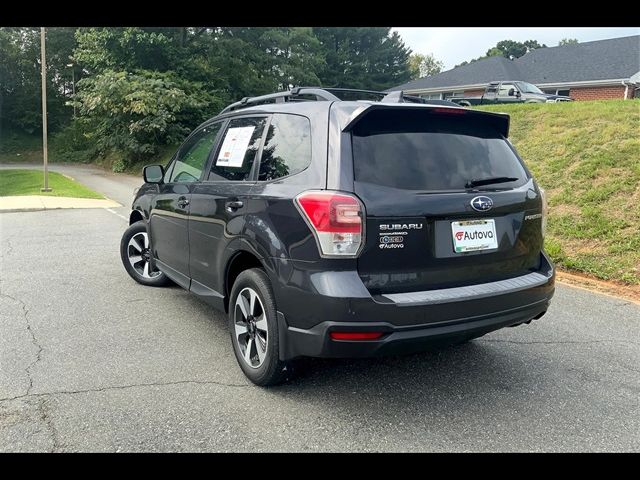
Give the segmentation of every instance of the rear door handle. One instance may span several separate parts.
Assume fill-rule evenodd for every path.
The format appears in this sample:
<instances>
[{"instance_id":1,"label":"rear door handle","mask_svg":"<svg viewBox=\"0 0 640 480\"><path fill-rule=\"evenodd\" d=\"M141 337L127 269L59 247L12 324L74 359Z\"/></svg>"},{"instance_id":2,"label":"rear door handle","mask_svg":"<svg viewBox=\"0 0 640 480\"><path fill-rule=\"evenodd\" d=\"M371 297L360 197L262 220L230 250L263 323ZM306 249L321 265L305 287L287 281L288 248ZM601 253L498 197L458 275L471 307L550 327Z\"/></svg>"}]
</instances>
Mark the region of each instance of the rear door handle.
<instances>
[{"instance_id":1,"label":"rear door handle","mask_svg":"<svg viewBox=\"0 0 640 480\"><path fill-rule=\"evenodd\" d=\"M226 209L230 212L232 212L243 207L243 202L239 200L234 200L236 201L230 201L225 203Z\"/></svg>"},{"instance_id":2,"label":"rear door handle","mask_svg":"<svg viewBox=\"0 0 640 480\"><path fill-rule=\"evenodd\" d=\"M177 203L178 207L183 208L183 209L187 206L188 206L190 202L189 201L186 197L179 197Z\"/></svg>"}]
</instances>

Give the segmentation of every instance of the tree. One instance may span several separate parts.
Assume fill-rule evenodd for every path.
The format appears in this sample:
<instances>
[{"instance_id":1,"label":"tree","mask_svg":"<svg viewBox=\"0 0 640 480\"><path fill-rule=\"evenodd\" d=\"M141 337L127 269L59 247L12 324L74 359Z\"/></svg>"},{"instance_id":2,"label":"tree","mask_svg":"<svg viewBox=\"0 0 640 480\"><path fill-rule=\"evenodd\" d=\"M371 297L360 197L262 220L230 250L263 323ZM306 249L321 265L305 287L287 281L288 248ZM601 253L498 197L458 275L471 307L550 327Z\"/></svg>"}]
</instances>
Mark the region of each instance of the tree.
<instances>
[{"instance_id":1,"label":"tree","mask_svg":"<svg viewBox=\"0 0 640 480\"><path fill-rule=\"evenodd\" d=\"M534 40L528 40L524 42L524 44L527 50L527 53L539 48L547 48L546 44L539 44L538 41Z\"/></svg>"},{"instance_id":2,"label":"tree","mask_svg":"<svg viewBox=\"0 0 640 480\"><path fill-rule=\"evenodd\" d=\"M99 152L103 154L113 150L123 152L132 160L141 160L155 154L160 145L178 142L188 133L191 116L184 114L205 108L211 104L211 99L200 85L182 79L169 72L154 72L139 70L135 73L120 71L106 70L98 74L81 80L78 84L77 102L82 116L81 121L88 125L87 132L93 139Z\"/></svg>"},{"instance_id":3,"label":"tree","mask_svg":"<svg viewBox=\"0 0 640 480\"><path fill-rule=\"evenodd\" d=\"M390 27L314 27L313 32L321 44L325 60L324 65L317 74L324 87L340 87L381 90L409 81L411 75L408 63L410 52L397 32L391 32Z\"/></svg>"},{"instance_id":4,"label":"tree","mask_svg":"<svg viewBox=\"0 0 640 480\"><path fill-rule=\"evenodd\" d=\"M558 46L570 45L579 43L577 39L573 38L564 38L559 41Z\"/></svg>"},{"instance_id":5,"label":"tree","mask_svg":"<svg viewBox=\"0 0 640 480\"><path fill-rule=\"evenodd\" d=\"M411 79L415 79L434 75L440 73L444 67L444 63L442 61L436 60L432 54L426 54L412 53L409 58L409 66L411 74Z\"/></svg>"},{"instance_id":6,"label":"tree","mask_svg":"<svg viewBox=\"0 0 640 480\"><path fill-rule=\"evenodd\" d=\"M232 101L297 86L316 85L382 90L410 80L409 51L399 35L388 27L328 28L289 27L138 27L66 28L47 29L47 77L49 125L54 134L52 144L64 146L65 157L74 152L88 152L74 157L86 159L114 150L125 163L153 156L163 144L178 142L194 127ZM40 52L39 27L16 28L4 27L0 29L0 127L31 133L39 132L41 125L40 102ZM423 74L432 74L441 69L443 64L426 55L422 67ZM71 67L77 81L75 99L71 98ZM71 119L72 104L79 108L77 118Z\"/></svg>"},{"instance_id":7,"label":"tree","mask_svg":"<svg viewBox=\"0 0 640 480\"><path fill-rule=\"evenodd\" d=\"M493 47L488 50L485 55L471 60L462 62L454 67L455 68L494 56L502 56L511 59L519 58L529 52L539 48L546 48L546 44L539 44L539 42L535 40L528 40L524 42L520 42L511 40L502 40Z\"/></svg>"},{"instance_id":8,"label":"tree","mask_svg":"<svg viewBox=\"0 0 640 480\"><path fill-rule=\"evenodd\" d=\"M40 28L28 27L1 27L0 32L0 122L5 129L33 133L40 132L42 124L41 101L40 34ZM47 54L47 105L49 121L49 129L53 132L69 121L71 116L69 108L65 106L65 96L68 92L67 86L70 82L71 72L66 66L69 62L69 56L75 47L74 28L46 28Z\"/></svg>"},{"instance_id":9,"label":"tree","mask_svg":"<svg viewBox=\"0 0 640 480\"><path fill-rule=\"evenodd\" d=\"M528 40L524 42L519 42L511 40L504 40L497 43L495 47L502 52L502 55L506 58L518 58L535 49L540 48L546 48L545 44L540 45L536 40ZM490 52L495 49L491 49L487 52L487 56L490 56Z\"/></svg>"}]
</instances>

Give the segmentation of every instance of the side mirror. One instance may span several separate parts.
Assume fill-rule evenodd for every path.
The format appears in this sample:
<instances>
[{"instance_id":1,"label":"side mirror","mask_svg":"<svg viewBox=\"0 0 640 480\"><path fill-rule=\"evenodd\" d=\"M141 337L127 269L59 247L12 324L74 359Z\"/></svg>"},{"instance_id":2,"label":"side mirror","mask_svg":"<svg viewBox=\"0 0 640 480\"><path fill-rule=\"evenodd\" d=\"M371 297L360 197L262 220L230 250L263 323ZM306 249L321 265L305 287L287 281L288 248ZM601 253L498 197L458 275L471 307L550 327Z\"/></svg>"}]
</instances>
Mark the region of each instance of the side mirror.
<instances>
[{"instance_id":1,"label":"side mirror","mask_svg":"<svg viewBox=\"0 0 640 480\"><path fill-rule=\"evenodd\" d=\"M158 184L162 182L164 175L164 168L160 165L148 165L143 168L143 178L146 183Z\"/></svg>"},{"instance_id":2,"label":"side mirror","mask_svg":"<svg viewBox=\"0 0 640 480\"><path fill-rule=\"evenodd\" d=\"M514 96L515 94L515 90L514 88L510 88L508 92L508 96Z\"/></svg>"}]
</instances>

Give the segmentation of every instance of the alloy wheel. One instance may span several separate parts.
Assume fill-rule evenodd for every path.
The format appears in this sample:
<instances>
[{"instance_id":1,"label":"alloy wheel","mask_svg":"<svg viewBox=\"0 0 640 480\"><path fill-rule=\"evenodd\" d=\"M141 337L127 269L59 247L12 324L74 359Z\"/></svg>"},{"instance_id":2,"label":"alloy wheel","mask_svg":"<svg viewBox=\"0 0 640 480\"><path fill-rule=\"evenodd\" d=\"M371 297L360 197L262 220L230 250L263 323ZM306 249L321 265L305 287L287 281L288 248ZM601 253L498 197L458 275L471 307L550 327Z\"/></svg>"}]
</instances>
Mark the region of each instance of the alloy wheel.
<instances>
[{"instance_id":1,"label":"alloy wheel","mask_svg":"<svg viewBox=\"0 0 640 480\"><path fill-rule=\"evenodd\" d=\"M141 276L148 279L156 277L162 273L157 270L151 270L150 265L151 253L149 247L149 243L148 234L145 232L138 232L130 238L127 248L127 253L128 259L133 269Z\"/></svg>"},{"instance_id":2,"label":"alloy wheel","mask_svg":"<svg viewBox=\"0 0 640 480\"><path fill-rule=\"evenodd\" d=\"M261 366L265 360L268 343L268 334L266 314L261 300L257 292L249 286L240 291L237 297L234 309L234 325L235 329L234 336L237 346L245 363L252 368L257 368Z\"/></svg>"}]
</instances>

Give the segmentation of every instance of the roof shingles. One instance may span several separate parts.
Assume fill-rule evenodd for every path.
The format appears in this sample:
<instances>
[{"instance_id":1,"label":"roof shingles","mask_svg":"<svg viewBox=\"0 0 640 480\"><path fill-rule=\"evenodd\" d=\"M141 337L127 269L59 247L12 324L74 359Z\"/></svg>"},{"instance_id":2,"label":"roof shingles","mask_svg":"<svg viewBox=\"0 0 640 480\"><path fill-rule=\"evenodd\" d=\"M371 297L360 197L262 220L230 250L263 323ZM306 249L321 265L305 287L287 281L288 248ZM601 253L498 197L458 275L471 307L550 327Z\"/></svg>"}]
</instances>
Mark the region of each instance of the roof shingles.
<instances>
[{"instance_id":1,"label":"roof shingles","mask_svg":"<svg viewBox=\"0 0 640 480\"><path fill-rule=\"evenodd\" d=\"M428 77L421 78L390 89L387 91L454 87L466 85L484 84L491 81L510 80L522 80L537 84L628 78L640 71L640 35L568 45L536 49L513 61L502 57L491 57Z\"/></svg>"}]
</instances>

